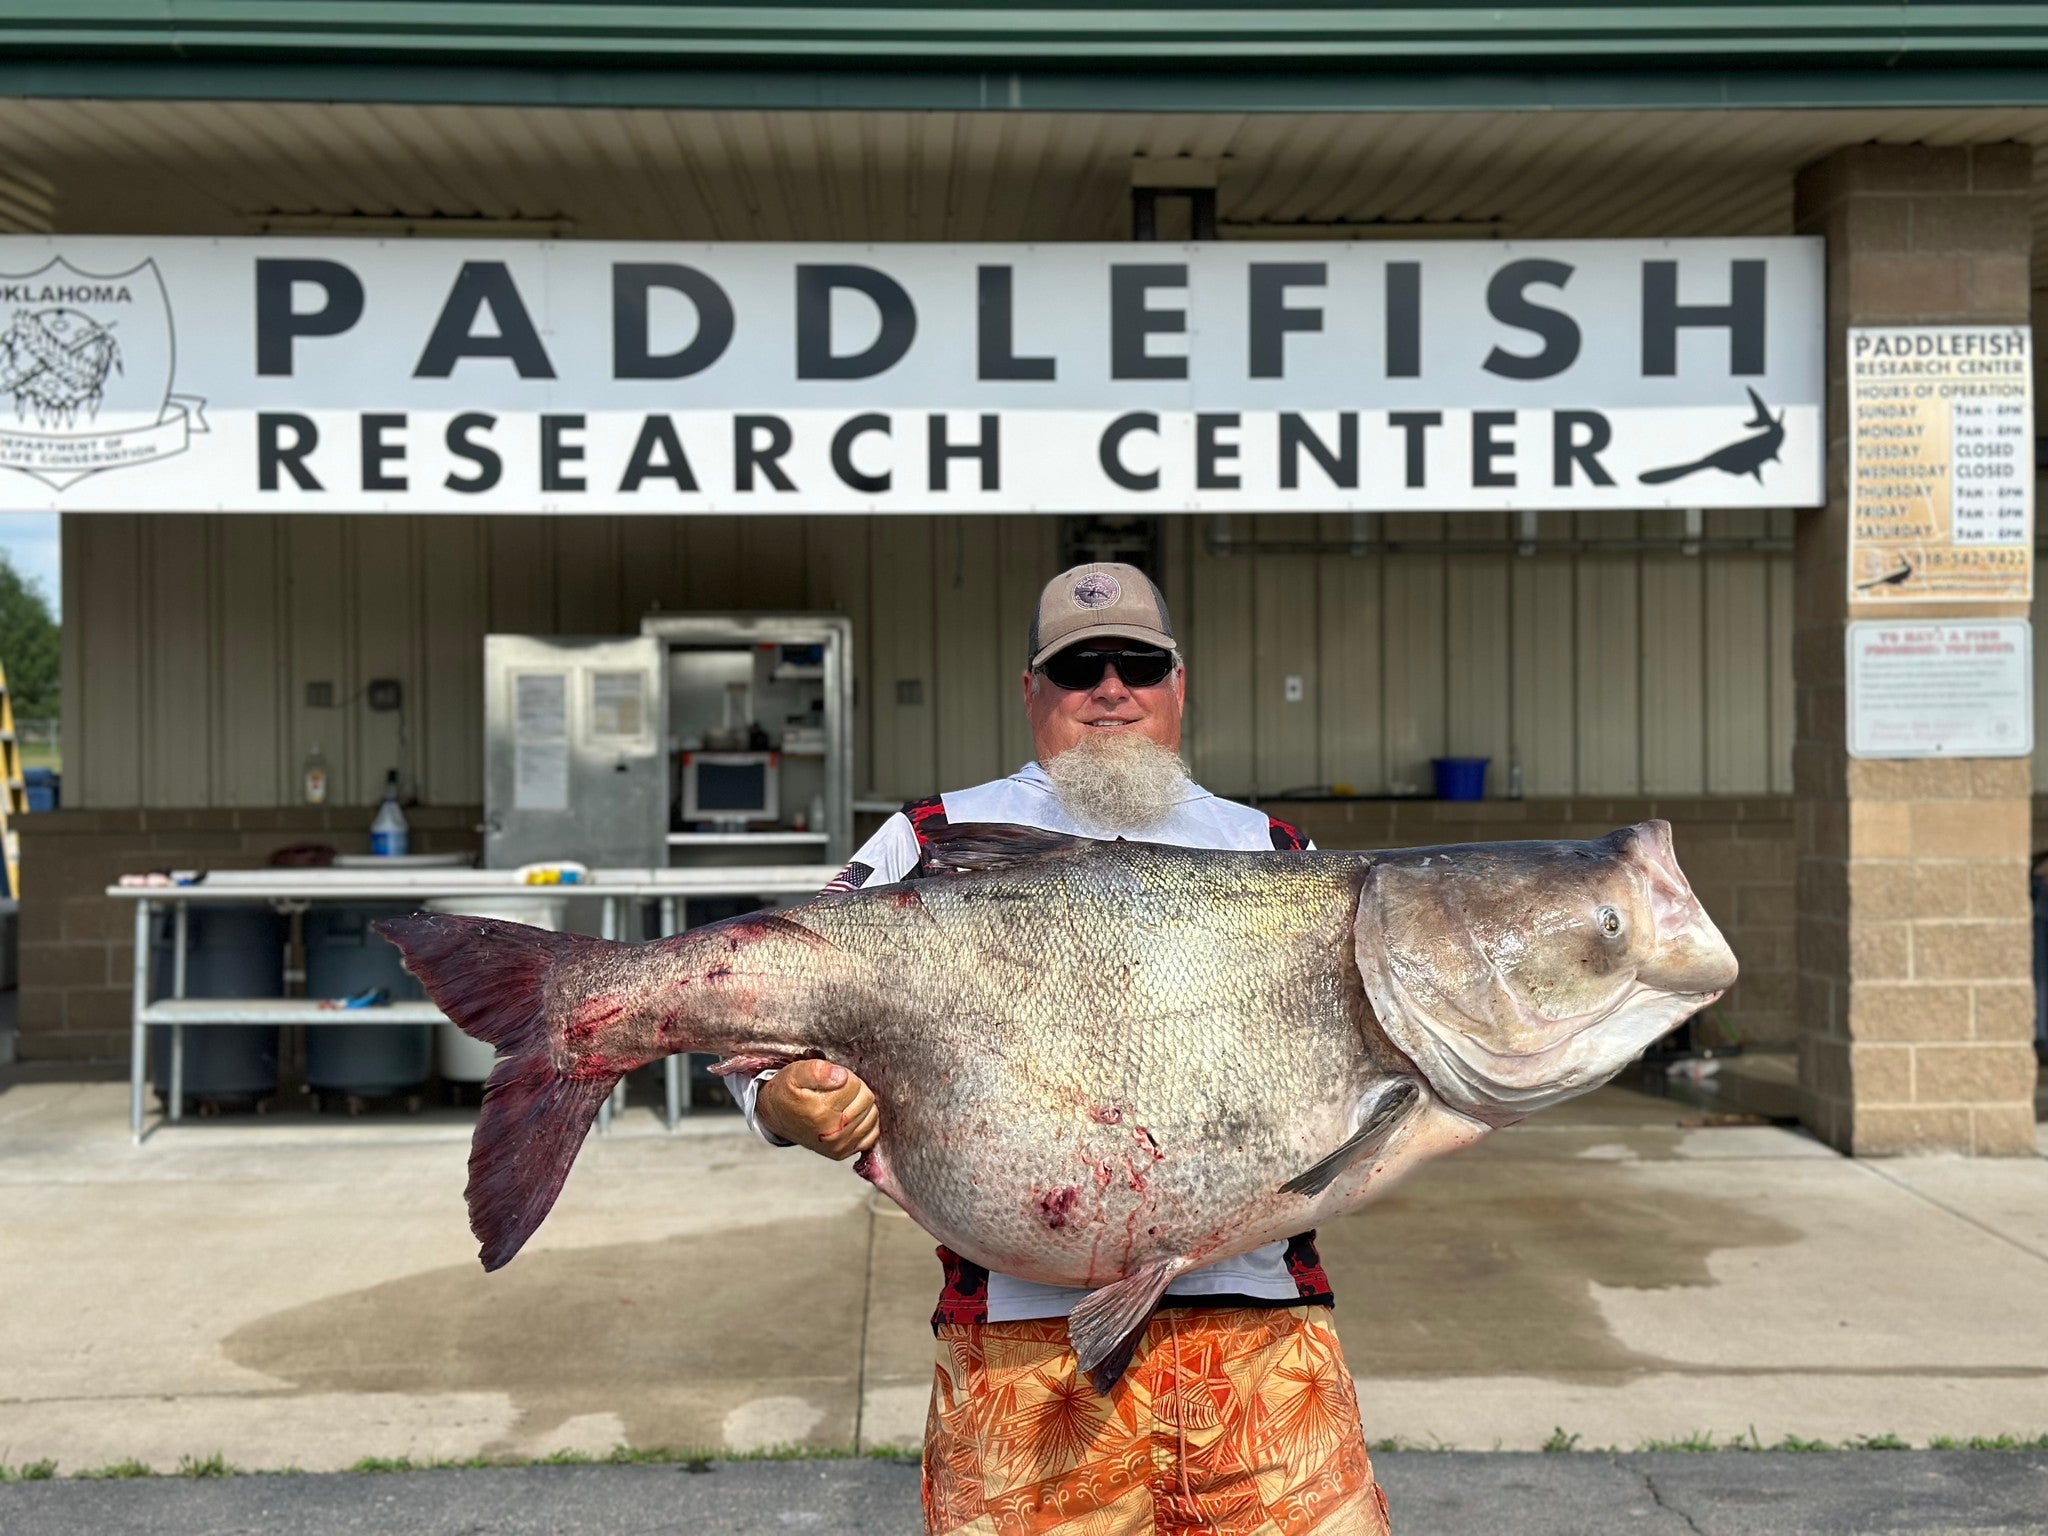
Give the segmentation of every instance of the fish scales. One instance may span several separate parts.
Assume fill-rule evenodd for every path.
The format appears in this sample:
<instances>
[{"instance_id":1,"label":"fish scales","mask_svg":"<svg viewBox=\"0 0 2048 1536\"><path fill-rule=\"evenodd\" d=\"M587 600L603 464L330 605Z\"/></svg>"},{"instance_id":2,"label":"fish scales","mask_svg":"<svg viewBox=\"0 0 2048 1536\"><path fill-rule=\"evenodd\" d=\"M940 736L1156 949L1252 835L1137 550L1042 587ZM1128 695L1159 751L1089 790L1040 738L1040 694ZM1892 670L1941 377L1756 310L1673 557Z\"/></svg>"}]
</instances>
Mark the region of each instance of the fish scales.
<instances>
[{"instance_id":1,"label":"fish scales","mask_svg":"<svg viewBox=\"0 0 2048 1536\"><path fill-rule=\"evenodd\" d=\"M444 1012L500 1050L473 1145L469 1205L487 1268L506 1263L548 1211L601 1100L624 1071L679 1051L718 1053L732 1070L821 1056L868 1081L881 1108L880 1137L859 1168L942 1243L988 1268L1049 1284L1094 1288L1072 1319L1077 1352L1103 1385L1172 1275L1314 1225L1381 1193L1414 1166L1599 1082L1734 981L1735 961L1678 870L1667 827L1654 821L1591 843L1522 843L1376 853L1238 853L1088 841L1007 828L951 828L940 846L950 876L833 894L638 947L435 913L381 924Z\"/></svg>"}]
</instances>

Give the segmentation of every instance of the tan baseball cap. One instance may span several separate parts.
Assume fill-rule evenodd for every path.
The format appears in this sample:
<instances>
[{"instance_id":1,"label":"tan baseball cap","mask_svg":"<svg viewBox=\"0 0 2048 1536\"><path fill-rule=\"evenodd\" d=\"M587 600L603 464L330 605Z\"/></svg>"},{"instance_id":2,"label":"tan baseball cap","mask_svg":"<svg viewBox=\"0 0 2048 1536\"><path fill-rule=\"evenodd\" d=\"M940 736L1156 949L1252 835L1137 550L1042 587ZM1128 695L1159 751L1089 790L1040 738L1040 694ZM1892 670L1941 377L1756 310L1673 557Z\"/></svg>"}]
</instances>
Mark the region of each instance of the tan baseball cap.
<instances>
[{"instance_id":1,"label":"tan baseball cap","mask_svg":"<svg viewBox=\"0 0 2048 1536\"><path fill-rule=\"evenodd\" d=\"M1043 589L1030 627L1028 651L1034 669L1050 655L1078 642L1105 637L1129 638L1178 652L1163 595L1146 574L1133 565L1117 563L1091 563L1074 567L1053 578Z\"/></svg>"}]
</instances>

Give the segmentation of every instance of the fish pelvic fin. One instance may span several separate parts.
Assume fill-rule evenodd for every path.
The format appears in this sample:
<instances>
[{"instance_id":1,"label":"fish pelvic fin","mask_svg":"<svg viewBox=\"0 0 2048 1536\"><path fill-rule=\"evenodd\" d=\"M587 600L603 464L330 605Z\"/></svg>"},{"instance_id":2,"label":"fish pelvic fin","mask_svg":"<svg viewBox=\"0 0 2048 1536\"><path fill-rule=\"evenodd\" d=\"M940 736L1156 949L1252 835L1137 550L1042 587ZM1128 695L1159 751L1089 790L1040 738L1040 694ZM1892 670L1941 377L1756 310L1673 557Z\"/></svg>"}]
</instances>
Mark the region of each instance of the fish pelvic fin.
<instances>
[{"instance_id":1,"label":"fish pelvic fin","mask_svg":"<svg viewBox=\"0 0 2048 1536\"><path fill-rule=\"evenodd\" d=\"M980 872L1072 855L1094 845L1095 839L1003 823L955 823L929 830L933 873Z\"/></svg>"},{"instance_id":2,"label":"fish pelvic fin","mask_svg":"<svg viewBox=\"0 0 2048 1536\"><path fill-rule=\"evenodd\" d=\"M598 1056L558 1067L551 1047L545 983L559 961L603 941L496 920L448 914L417 914L376 922L377 931L400 949L407 970L422 982L435 1004L465 1032L496 1047L500 1055L489 1078L472 1145L466 1194L472 1233L479 1239L482 1267L491 1272L508 1263L547 1216L599 1109L622 1074Z\"/></svg>"},{"instance_id":3,"label":"fish pelvic fin","mask_svg":"<svg viewBox=\"0 0 2048 1536\"><path fill-rule=\"evenodd\" d=\"M1420 1099L1420 1088L1412 1078L1396 1077L1378 1086L1359 1130L1327 1156L1280 1186L1280 1192L1313 1198L1325 1192L1345 1170L1357 1161L1376 1155Z\"/></svg>"},{"instance_id":4,"label":"fish pelvic fin","mask_svg":"<svg viewBox=\"0 0 2048 1536\"><path fill-rule=\"evenodd\" d=\"M1077 1304L1068 1319L1069 1338L1080 1366L1098 1392L1107 1395L1128 1367L1145 1328L1171 1280L1189 1266L1185 1257L1175 1256L1150 1262L1122 1279L1092 1291Z\"/></svg>"}]
</instances>

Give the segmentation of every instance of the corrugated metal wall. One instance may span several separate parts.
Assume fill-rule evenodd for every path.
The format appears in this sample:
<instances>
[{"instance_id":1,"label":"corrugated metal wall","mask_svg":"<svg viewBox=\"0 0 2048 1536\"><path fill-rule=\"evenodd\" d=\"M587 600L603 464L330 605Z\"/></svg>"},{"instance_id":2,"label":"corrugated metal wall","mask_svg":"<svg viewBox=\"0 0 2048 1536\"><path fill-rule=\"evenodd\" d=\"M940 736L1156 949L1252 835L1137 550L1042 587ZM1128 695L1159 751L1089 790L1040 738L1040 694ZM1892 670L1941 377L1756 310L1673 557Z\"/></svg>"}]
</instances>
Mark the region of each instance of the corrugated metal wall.
<instances>
[{"instance_id":1,"label":"corrugated metal wall","mask_svg":"<svg viewBox=\"0 0 2048 1536\"><path fill-rule=\"evenodd\" d=\"M66 802L80 807L270 806L295 802L305 753L324 749L340 802L371 800L394 764L427 803L472 804L480 797L481 637L489 632L628 633L649 608L831 608L855 619L860 702L858 791L894 799L984 779L1029 757L1016 682L1030 602L1059 559L1057 522L1038 518L97 516L64 518ZM1363 794L1426 786L1433 754L1491 756L1496 795L1519 760L1525 794L1790 792L1789 555L1652 552L1525 556L1459 547L1511 538L1504 516L1166 519L1162 574L1191 662L1190 748L1198 776L1219 792L1276 794L1314 784L1347 784ZM1541 540L1677 536L1676 514L1552 515L1539 522ZM1709 536L1789 536L1791 513L1710 515ZM402 713L370 713L360 695L373 676L405 683ZM308 708L306 684L332 682L338 708ZM1360 529L1400 552L1341 553ZM1321 543L1340 552L1260 551L1258 543Z\"/></svg>"}]
</instances>

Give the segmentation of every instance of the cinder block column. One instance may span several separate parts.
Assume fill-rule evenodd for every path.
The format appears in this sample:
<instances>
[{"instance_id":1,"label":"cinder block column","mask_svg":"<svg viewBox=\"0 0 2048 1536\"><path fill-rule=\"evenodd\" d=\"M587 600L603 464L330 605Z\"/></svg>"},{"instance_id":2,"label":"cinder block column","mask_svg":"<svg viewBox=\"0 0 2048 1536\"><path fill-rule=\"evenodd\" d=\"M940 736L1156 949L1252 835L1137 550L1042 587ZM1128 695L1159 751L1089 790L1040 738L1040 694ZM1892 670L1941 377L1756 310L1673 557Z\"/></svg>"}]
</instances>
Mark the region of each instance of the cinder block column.
<instances>
[{"instance_id":1,"label":"cinder block column","mask_svg":"<svg viewBox=\"0 0 2048 1536\"><path fill-rule=\"evenodd\" d=\"M1855 761L1846 752L1844 621L1851 618L2026 617L2026 607L1916 605L1865 612L1847 603L1848 443L1845 329L1862 324L2025 323L2029 317L2031 147L2003 144L1957 148L1868 145L1842 149L1799 173L1794 201L1797 231L1827 238L1828 500L1824 511L1800 516L1795 555L1796 804L1800 1068L1806 1124L1833 1145L1860 1155L1940 1150L1992 1155L2030 1153L2034 1147L2030 907L2026 876L2030 823L2030 766L2026 759Z\"/></svg>"}]
</instances>

